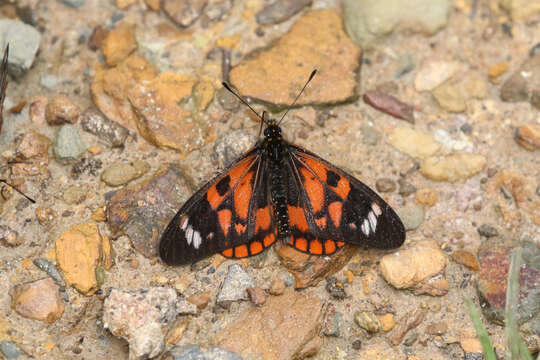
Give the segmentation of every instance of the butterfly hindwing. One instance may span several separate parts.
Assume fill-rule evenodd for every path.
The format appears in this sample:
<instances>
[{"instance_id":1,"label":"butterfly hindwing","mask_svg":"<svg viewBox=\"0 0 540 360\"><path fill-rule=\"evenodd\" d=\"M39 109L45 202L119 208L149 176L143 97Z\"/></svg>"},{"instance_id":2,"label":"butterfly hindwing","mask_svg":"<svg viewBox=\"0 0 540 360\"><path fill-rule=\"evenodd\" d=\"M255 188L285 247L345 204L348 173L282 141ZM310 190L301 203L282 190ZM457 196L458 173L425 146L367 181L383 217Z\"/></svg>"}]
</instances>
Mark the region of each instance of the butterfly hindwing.
<instances>
[{"instance_id":1,"label":"butterfly hindwing","mask_svg":"<svg viewBox=\"0 0 540 360\"><path fill-rule=\"evenodd\" d=\"M255 147L237 160L205 185L186 202L169 224L162 236L159 247L159 253L164 262L171 265L187 264L219 252L228 257L238 258L253 255L263 250L275 241L273 221L265 187L263 174L265 163L259 148Z\"/></svg>"},{"instance_id":2,"label":"butterfly hindwing","mask_svg":"<svg viewBox=\"0 0 540 360\"><path fill-rule=\"evenodd\" d=\"M289 183L289 214L291 225L291 234L290 245L303 252L320 255L333 253L346 242L354 244L383 249L397 248L405 241L405 232L403 224L392 208L373 191L357 179L305 149L289 144L288 167L291 179Z\"/></svg>"}]
</instances>

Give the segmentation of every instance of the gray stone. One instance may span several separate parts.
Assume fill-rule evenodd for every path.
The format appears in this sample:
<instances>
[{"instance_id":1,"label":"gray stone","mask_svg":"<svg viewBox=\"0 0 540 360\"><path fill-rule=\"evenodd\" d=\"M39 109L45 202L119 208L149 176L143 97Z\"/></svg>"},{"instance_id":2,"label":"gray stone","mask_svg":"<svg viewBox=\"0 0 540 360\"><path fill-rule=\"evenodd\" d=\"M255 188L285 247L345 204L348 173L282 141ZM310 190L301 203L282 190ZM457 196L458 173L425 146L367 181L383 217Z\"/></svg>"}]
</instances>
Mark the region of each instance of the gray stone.
<instances>
[{"instance_id":1,"label":"gray stone","mask_svg":"<svg viewBox=\"0 0 540 360\"><path fill-rule=\"evenodd\" d=\"M21 350L15 342L5 340L0 343L0 350L5 358L7 360L14 360L18 358L18 357L22 355L22 351Z\"/></svg>"},{"instance_id":2,"label":"gray stone","mask_svg":"<svg viewBox=\"0 0 540 360\"><path fill-rule=\"evenodd\" d=\"M402 221L406 230L406 231L413 230L417 229L422 223L424 219L424 211L422 207L412 202L404 207L397 210L398 214Z\"/></svg>"},{"instance_id":3,"label":"gray stone","mask_svg":"<svg viewBox=\"0 0 540 360\"><path fill-rule=\"evenodd\" d=\"M10 46L8 64L8 72L15 77L19 77L29 70L33 63L40 45L41 35L35 28L20 21L7 19L0 19L0 49L5 49L8 43Z\"/></svg>"},{"instance_id":4,"label":"gray stone","mask_svg":"<svg viewBox=\"0 0 540 360\"><path fill-rule=\"evenodd\" d=\"M40 81L40 85L50 90L54 90L56 88L58 81L57 77L53 75L49 74L45 74L41 76Z\"/></svg>"},{"instance_id":5,"label":"gray stone","mask_svg":"<svg viewBox=\"0 0 540 360\"><path fill-rule=\"evenodd\" d=\"M123 147L129 133L127 129L116 122L104 116L98 110L89 108L81 116L80 123L83 129L84 130L95 135L111 144L112 147Z\"/></svg>"},{"instance_id":6,"label":"gray stone","mask_svg":"<svg viewBox=\"0 0 540 360\"><path fill-rule=\"evenodd\" d=\"M81 138L76 126L72 125L63 125L60 129L53 143L53 153L57 161L64 164L76 161L83 155L87 148Z\"/></svg>"},{"instance_id":7,"label":"gray stone","mask_svg":"<svg viewBox=\"0 0 540 360\"><path fill-rule=\"evenodd\" d=\"M252 133L244 130L237 130L235 131L229 131L216 142L214 149L215 153L214 155L219 167L224 167L229 165L233 161L251 148L255 143L257 139Z\"/></svg>"},{"instance_id":8,"label":"gray stone","mask_svg":"<svg viewBox=\"0 0 540 360\"><path fill-rule=\"evenodd\" d=\"M234 353L224 349L218 347L214 347L204 350L203 351L199 345L187 344L189 345L178 346L171 349L167 354L171 359L176 360L242 360L242 357Z\"/></svg>"},{"instance_id":9,"label":"gray stone","mask_svg":"<svg viewBox=\"0 0 540 360\"><path fill-rule=\"evenodd\" d=\"M446 25L451 7L449 0L384 0L370 1L344 0L343 3L346 29L353 40L362 46L371 44L380 37L389 33L395 30L405 30L419 32L430 35L433 34Z\"/></svg>"},{"instance_id":10,"label":"gray stone","mask_svg":"<svg viewBox=\"0 0 540 360\"><path fill-rule=\"evenodd\" d=\"M380 133L372 128L371 126L366 125L362 127L362 133L363 137L362 138L362 142L367 145L376 145L380 137Z\"/></svg>"},{"instance_id":11,"label":"gray stone","mask_svg":"<svg viewBox=\"0 0 540 360\"><path fill-rule=\"evenodd\" d=\"M312 0L278 0L267 6L257 13L256 18L257 23L262 25L282 22L288 19L300 11L305 7L311 4Z\"/></svg>"},{"instance_id":12,"label":"gray stone","mask_svg":"<svg viewBox=\"0 0 540 360\"><path fill-rule=\"evenodd\" d=\"M249 298L246 290L251 287L255 287L255 283L240 264L231 264L228 269L228 272L224 280L217 298L217 304L225 307L229 306L231 302L242 300L248 300Z\"/></svg>"},{"instance_id":13,"label":"gray stone","mask_svg":"<svg viewBox=\"0 0 540 360\"><path fill-rule=\"evenodd\" d=\"M85 2L85 0L62 0L62 3L71 7L76 8L82 6Z\"/></svg>"}]
</instances>

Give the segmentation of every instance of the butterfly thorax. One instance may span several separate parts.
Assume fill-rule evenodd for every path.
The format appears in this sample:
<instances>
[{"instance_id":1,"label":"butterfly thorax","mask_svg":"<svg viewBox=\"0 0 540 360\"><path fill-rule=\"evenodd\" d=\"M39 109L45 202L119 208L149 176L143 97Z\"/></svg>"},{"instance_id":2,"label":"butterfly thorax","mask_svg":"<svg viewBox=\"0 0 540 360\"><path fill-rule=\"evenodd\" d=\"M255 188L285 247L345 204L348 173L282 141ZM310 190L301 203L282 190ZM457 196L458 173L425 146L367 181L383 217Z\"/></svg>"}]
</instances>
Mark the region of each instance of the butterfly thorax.
<instances>
[{"instance_id":1,"label":"butterfly thorax","mask_svg":"<svg viewBox=\"0 0 540 360\"><path fill-rule=\"evenodd\" d=\"M269 160L269 170L270 190L274 217L277 227L277 237L284 240L290 236L290 230L289 217L287 203L287 194L285 190L285 185L283 179L284 162L287 145L281 135L281 130L274 120L271 120L264 132L265 138L263 142L264 150Z\"/></svg>"}]
</instances>

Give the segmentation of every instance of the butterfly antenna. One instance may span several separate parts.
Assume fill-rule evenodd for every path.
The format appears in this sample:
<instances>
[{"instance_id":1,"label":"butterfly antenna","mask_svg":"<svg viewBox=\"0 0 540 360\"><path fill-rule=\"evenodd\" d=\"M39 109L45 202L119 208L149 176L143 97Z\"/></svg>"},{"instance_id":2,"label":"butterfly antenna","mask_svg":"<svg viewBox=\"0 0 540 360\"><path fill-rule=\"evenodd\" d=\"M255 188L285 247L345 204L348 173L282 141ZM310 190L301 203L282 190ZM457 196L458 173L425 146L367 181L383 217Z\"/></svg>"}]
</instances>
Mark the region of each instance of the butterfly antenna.
<instances>
[{"instance_id":1,"label":"butterfly antenna","mask_svg":"<svg viewBox=\"0 0 540 360\"><path fill-rule=\"evenodd\" d=\"M296 103L299 98L304 91L307 86L313 78L317 72L317 69L314 69L309 78L293 102L288 108L278 123L278 125L280 124L289 111Z\"/></svg>"},{"instance_id":2,"label":"butterfly antenna","mask_svg":"<svg viewBox=\"0 0 540 360\"><path fill-rule=\"evenodd\" d=\"M264 120L261 115L258 114L243 98L230 88L230 87L227 82L222 82L222 85L230 92L236 97L244 104L254 113L256 114L258 118L261 118L264 122Z\"/></svg>"},{"instance_id":3,"label":"butterfly antenna","mask_svg":"<svg viewBox=\"0 0 540 360\"><path fill-rule=\"evenodd\" d=\"M7 85L7 78L9 47L9 43L8 43L5 50L2 62L0 66L0 132L2 127L3 121L3 105L5 97Z\"/></svg>"},{"instance_id":4,"label":"butterfly antenna","mask_svg":"<svg viewBox=\"0 0 540 360\"><path fill-rule=\"evenodd\" d=\"M34 203L36 203L36 201L25 194L14 186L9 183L5 180L4 179L0 179L0 183L4 183L5 184L13 189L21 195L23 196L31 202Z\"/></svg>"}]
</instances>

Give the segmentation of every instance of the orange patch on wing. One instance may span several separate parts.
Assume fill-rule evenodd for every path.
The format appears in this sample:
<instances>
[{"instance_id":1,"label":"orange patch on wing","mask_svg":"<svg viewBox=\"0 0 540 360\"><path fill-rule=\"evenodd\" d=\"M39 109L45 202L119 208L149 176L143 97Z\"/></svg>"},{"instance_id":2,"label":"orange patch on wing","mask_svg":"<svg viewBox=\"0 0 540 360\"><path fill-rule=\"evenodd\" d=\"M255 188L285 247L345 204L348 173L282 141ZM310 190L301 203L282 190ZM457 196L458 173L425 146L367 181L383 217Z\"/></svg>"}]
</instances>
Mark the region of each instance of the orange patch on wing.
<instances>
[{"instance_id":1,"label":"orange patch on wing","mask_svg":"<svg viewBox=\"0 0 540 360\"><path fill-rule=\"evenodd\" d=\"M323 253L323 247L322 242L317 239L313 239L315 240L310 241L309 246L309 251L311 254L322 255Z\"/></svg>"},{"instance_id":2,"label":"orange patch on wing","mask_svg":"<svg viewBox=\"0 0 540 360\"><path fill-rule=\"evenodd\" d=\"M331 218L336 228L339 228L340 223L342 214L342 203L337 201L336 202L332 202L328 207L328 211Z\"/></svg>"},{"instance_id":3,"label":"orange patch on wing","mask_svg":"<svg viewBox=\"0 0 540 360\"><path fill-rule=\"evenodd\" d=\"M306 157L302 157L302 159L306 164L320 179L326 183L327 179L326 174L327 168L322 163L318 162L314 159L313 159Z\"/></svg>"},{"instance_id":4,"label":"orange patch on wing","mask_svg":"<svg viewBox=\"0 0 540 360\"><path fill-rule=\"evenodd\" d=\"M345 200L347 197L350 191L350 184L348 180L343 177L342 176L338 182L338 183L337 187L331 187L341 198Z\"/></svg>"},{"instance_id":5,"label":"orange patch on wing","mask_svg":"<svg viewBox=\"0 0 540 360\"><path fill-rule=\"evenodd\" d=\"M323 164L313 159L305 157L302 157L303 160L318 177L327 184L327 171L331 170L337 173L340 172L329 168ZM332 189L343 199L346 199L350 191L350 185L349 181L340 175L340 178L336 187L328 186Z\"/></svg>"},{"instance_id":6,"label":"orange patch on wing","mask_svg":"<svg viewBox=\"0 0 540 360\"><path fill-rule=\"evenodd\" d=\"M346 243L342 241L338 241L336 242L338 247L338 248L343 247L345 244Z\"/></svg>"},{"instance_id":7,"label":"orange patch on wing","mask_svg":"<svg viewBox=\"0 0 540 360\"><path fill-rule=\"evenodd\" d=\"M223 209L218 212L218 219L219 223L224 235L227 236L231 225L232 212L231 211L227 209Z\"/></svg>"},{"instance_id":8,"label":"orange patch on wing","mask_svg":"<svg viewBox=\"0 0 540 360\"><path fill-rule=\"evenodd\" d=\"M258 254L264 250L263 244L262 243L258 241L255 241L250 243L250 251L252 255Z\"/></svg>"},{"instance_id":9,"label":"orange patch on wing","mask_svg":"<svg viewBox=\"0 0 540 360\"><path fill-rule=\"evenodd\" d=\"M235 229L237 234L241 234L245 232L247 228L247 226L242 224L237 223L236 225L235 223Z\"/></svg>"},{"instance_id":10,"label":"orange patch on wing","mask_svg":"<svg viewBox=\"0 0 540 360\"><path fill-rule=\"evenodd\" d=\"M233 252L233 248L228 248L230 249L227 249L221 252L222 255L229 258L233 257L234 253Z\"/></svg>"},{"instance_id":11,"label":"orange patch on wing","mask_svg":"<svg viewBox=\"0 0 540 360\"><path fill-rule=\"evenodd\" d=\"M249 210L249 204L253 193L252 189L251 180L253 177L254 173L253 171L246 174L245 176L236 188L233 195L234 199L234 203L236 214L242 219L247 219L248 214Z\"/></svg>"},{"instance_id":12,"label":"orange patch on wing","mask_svg":"<svg viewBox=\"0 0 540 360\"><path fill-rule=\"evenodd\" d=\"M319 213L323 209L324 203L324 188L322 184L309 170L305 168L301 168L300 171L304 179L304 187L307 195L309 199L314 213Z\"/></svg>"},{"instance_id":13,"label":"orange patch on wing","mask_svg":"<svg viewBox=\"0 0 540 360\"><path fill-rule=\"evenodd\" d=\"M245 159L238 164L226 174L223 176L229 176L229 188L234 187L238 182L242 175L246 172L256 159L254 155L250 157ZM216 210L226 196L228 195L229 191L222 196L220 196L218 191L216 187L219 182L224 177L221 177L214 185L210 187L208 191L206 196L209 203L212 209Z\"/></svg>"},{"instance_id":14,"label":"orange patch on wing","mask_svg":"<svg viewBox=\"0 0 540 360\"><path fill-rule=\"evenodd\" d=\"M213 185L208 191L206 195L208 201L212 209L215 210L220 205L223 200L227 195L227 193L222 196L220 196L217 190L216 185Z\"/></svg>"},{"instance_id":15,"label":"orange patch on wing","mask_svg":"<svg viewBox=\"0 0 540 360\"><path fill-rule=\"evenodd\" d=\"M327 221L327 217L325 216L314 220L316 224L320 229L324 229L326 227Z\"/></svg>"},{"instance_id":16,"label":"orange patch on wing","mask_svg":"<svg viewBox=\"0 0 540 360\"><path fill-rule=\"evenodd\" d=\"M308 224L306 219L304 213L303 209L299 207L289 206L288 205L289 219L290 225L295 227L301 231L305 233L308 229Z\"/></svg>"},{"instance_id":17,"label":"orange patch on wing","mask_svg":"<svg viewBox=\"0 0 540 360\"><path fill-rule=\"evenodd\" d=\"M331 254L335 252L336 250L336 242L332 240L326 240L324 244L325 250L325 254Z\"/></svg>"},{"instance_id":18,"label":"orange patch on wing","mask_svg":"<svg viewBox=\"0 0 540 360\"><path fill-rule=\"evenodd\" d=\"M271 222L269 207L267 206L268 207L258 209L257 212L256 216L255 233L257 233L259 229L267 230L270 226Z\"/></svg>"},{"instance_id":19,"label":"orange patch on wing","mask_svg":"<svg viewBox=\"0 0 540 360\"><path fill-rule=\"evenodd\" d=\"M268 234L263 240L263 243L265 248L269 246L275 242L275 237L273 233Z\"/></svg>"},{"instance_id":20,"label":"orange patch on wing","mask_svg":"<svg viewBox=\"0 0 540 360\"><path fill-rule=\"evenodd\" d=\"M307 252L308 248L308 243L306 239L304 238L296 238L294 247L301 251Z\"/></svg>"},{"instance_id":21,"label":"orange patch on wing","mask_svg":"<svg viewBox=\"0 0 540 360\"><path fill-rule=\"evenodd\" d=\"M247 245L243 244L243 245L236 246L234 249L234 253L236 258L240 258L249 256L248 248Z\"/></svg>"}]
</instances>

